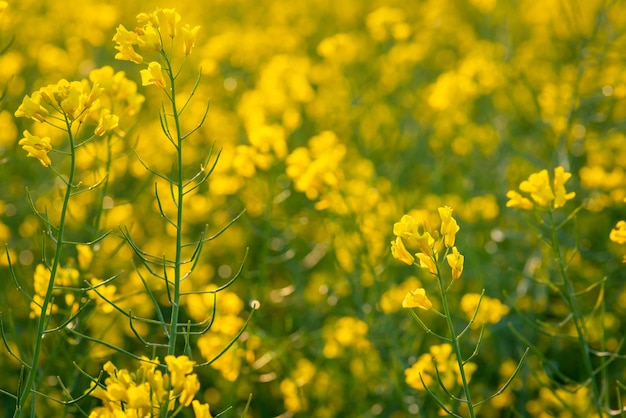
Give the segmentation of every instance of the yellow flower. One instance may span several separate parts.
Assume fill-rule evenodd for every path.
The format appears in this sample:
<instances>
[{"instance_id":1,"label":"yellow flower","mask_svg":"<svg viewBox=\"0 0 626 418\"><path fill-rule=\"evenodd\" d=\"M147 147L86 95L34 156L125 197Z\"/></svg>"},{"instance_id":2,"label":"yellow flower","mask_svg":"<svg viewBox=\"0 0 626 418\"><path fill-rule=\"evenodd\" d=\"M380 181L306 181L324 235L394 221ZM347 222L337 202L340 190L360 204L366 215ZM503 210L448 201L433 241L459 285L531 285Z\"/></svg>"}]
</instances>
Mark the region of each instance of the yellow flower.
<instances>
[{"instance_id":1,"label":"yellow flower","mask_svg":"<svg viewBox=\"0 0 626 418\"><path fill-rule=\"evenodd\" d=\"M184 384L185 376L193 371L193 367L195 362L184 355L176 357L172 355L165 356L165 361L167 365L168 370L171 376L171 383L174 388L180 387Z\"/></svg>"},{"instance_id":2,"label":"yellow flower","mask_svg":"<svg viewBox=\"0 0 626 418\"><path fill-rule=\"evenodd\" d=\"M198 400L194 400L192 403L193 410L194 412L195 418L213 418L210 412L208 403L204 404L201 404Z\"/></svg>"},{"instance_id":3,"label":"yellow flower","mask_svg":"<svg viewBox=\"0 0 626 418\"><path fill-rule=\"evenodd\" d=\"M103 109L100 116L98 125L95 130L95 134L99 136L103 136L107 131L110 131L118 127L119 121L119 117L111 113L109 109Z\"/></svg>"},{"instance_id":4,"label":"yellow flower","mask_svg":"<svg viewBox=\"0 0 626 418\"><path fill-rule=\"evenodd\" d=\"M513 190L507 191L506 197L510 200L506 203L506 207L514 207L526 210L530 210L535 206L528 198L524 197L520 194Z\"/></svg>"},{"instance_id":5,"label":"yellow flower","mask_svg":"<svg viewBox=\"0 0 626 418\"><path fill-rule=\"evenodd\" d=\"M162 48L161 37L157 29L152 26L146 26L142 29L137 29L138 36L137 39L137 44L140 49L150 51L156 52L160 52Z\"/></svg>"},{"instance_id":6,"label":"yellow flower","mask_svg":"<svg viewBox=\"0 0 626 418\"><path fill-rule=\"evenodd\" d=\"M456 247L452 247L453 253L446 256L447 261L450 266L452 270L452 278L455 279L461 277L463 271L464 263L464 256L460 253Z\"/></svg>"},{"instance_id":7,"label":"yellow flower","mask_svg":"<svg viewBox=\"0 0 626 418\"><path fill-rule=\"evenodd\" d=\"M168 9L158 9L155 13L159 23L159 28L162 34L166 37L174 38L176 35L176 27L178 23L181 19L181 16L176 12L174 8Z\"/></svg>"},{"instance_id":8,"label":"yellow flower","mask_svg":"<svg viewBox=\"0 0 626 418\"><path fill-rule=\"evenodd\" d=\"M432 274L437 275L438 273L437 267L434 260L432 256L424 253L418 253L416 255L420 262L420 266L429 270Z\"/></svg>"},{"instance_id":9,"label":"yellow flower","mask_svg":"<svg viewBox=\"0 0 626 418\"><path fill-rule=\"evenodd\" d=\"M431 309L433 305L426 295L424 288L418 288L414 290L407 293L402 303L402 307L407 308L419 308L425 310Z\"/></svg>"},{"instance_id":10,"label":"yellow flower","mask_svg":"<svg viewBox=\"0 0 626 418\"><path fill-rule=\"evenodd\" d=\"M15 117L24 117L33 119L39 122L44 122L49 113L47 109L41 105L41 92L37 91L32 94L31 98L30 96L25 96L21 104L15 113Z\"/></svg>"},{"instance_id":11,"label":"yellow flower","mask_svg":"<svg viewBox=\"0 0 626 418\"><path fill-rule=\"evenodd\" d=\"M24 138L19 141L19 145L28 153L27 156L38 159L44 167L48 167L51 165L51 161L47 153L52 150L50 142L50 138L46 137L41 138L30 134L28 130L23 131Z\"/></svg>"},{"instance_id":12,"label":"yellow flower","mask_svg":"<svg viewBox=\"0 0 626 418\"><path fill-rule=\"evenodd\" d=\"M184 44L184 52L185 56L190 55L192 50L195 45L195 43L200 26L196 26L192 28L188 23L182 28L182 32Z\"/></svg>"},{"instance_id":13,"label":"yellow flower","mask_svg":"<svg viewBox=\"0 0 626 418\"><path fill-rule=\"evenodd\" d=\"M554 208L558 208L564 206L567 200L570 200L575 197L575 192L567 193L564 185L569 179L572 175L571 173L565 172L563 166L555 167L554 174L554 192L555 196L554 203Z\"/></svg>"},{"instance_id":14,"label":"yellow flower","mask_svg":"<svg viewBox=\"0 0 626 418\"><path fill-rule=\"evenodd\" d=\"M395 243L393 240L391 243L391 250L393 257L409 265L412 265L414 261L414 258L406 249L401 238L397 237Z\"/></svg>"},{"instance_id":15,"label":"yellow flower","mask_svg":"<svg viewBox=\"0 0 626 418\"><path fill-rule=\"evenodd\" d=\"M455 243L455 235L460 229L456 221L452 216L453 209L447 206L438 208L438 211L442 221L441 226L441 233L444 237L444 242L446 247L453 247Z\"/></svg>"},{"instance_id":16,"label":"yellow flower","mask_svg":"<svg viewBox=\"0 0 626 418\"><path fill-rule=\"evenodd\" d=\"M531 174L528 179L522 182L519 187L521 191L529 193L534 201L539 205L544 207L548 207L555 197L551 187L549 178L548 171L544 169L537 173Z\"/></svg>"},{"instance_id":17,"label":"yellow flower","mask_svg":"<svg viewBox=\"0 0 626 418\"><path fill-rule=\"evenodd\" d=\"M140 71L143 86L151 85L155 85L161 88L165 88L165 80L162 69L161 65L157 62L150 62L147 69Z\"/></svg>"},{"instance_id":18,"label":"yellow flower","mask_svg":"<svg viewBox=\"0 0 626 418\"><path fill-rule=\"evenodd\" d=\"M131 61L137 64L141 64L143 61L143 57L136 52L131 44L127 43L123 43L115 46L114 48L119 51L114 58L118 60L126 60Z\"/></svg>"},{"instance_id":19,"label":"yellow flower","mask_svg":"<svg viewBox=\"0 0 626 418\"><path fill-rule=\"evenodd\" d=\"M609 237L610 240L616 243L621 244L626 244L626 221L621 220L617 222L616 227L611 230Z\"/></svg>"},{"instance_id":20,"label":"yellow flower","mask_svg":"<svg viewBox=\"0 0 626 418\"><path fill-rule=\"evenodd\" d=\"M185 377L181 394L179 398L179 403L185 407L190 405L194 398L196 394L200 389L200 384L196 374L192 374Z\"/></svg>"}]
</instances>

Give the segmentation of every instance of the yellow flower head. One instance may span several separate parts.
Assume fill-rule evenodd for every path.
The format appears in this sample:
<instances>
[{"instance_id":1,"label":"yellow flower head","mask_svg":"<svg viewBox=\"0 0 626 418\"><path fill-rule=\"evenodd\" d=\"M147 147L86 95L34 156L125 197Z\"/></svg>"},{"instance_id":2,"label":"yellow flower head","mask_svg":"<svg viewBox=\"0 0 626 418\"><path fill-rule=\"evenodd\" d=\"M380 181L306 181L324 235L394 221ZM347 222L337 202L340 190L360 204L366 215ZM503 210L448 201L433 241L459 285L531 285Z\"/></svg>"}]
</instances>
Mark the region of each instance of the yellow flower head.
<instances>
[{"instance_id":1,"label":"yellow flower head","mask_svg":"<svg viewBox=\"0 0 626 418\"><path fill-rule=\"evenodd\" d=\"M103 109L100 115L99 122L95 130L95 134L99 136L103 136L107 131L110 131L118 127L119 121L119 117L111 113L109 109Z\"/></svg>"},{"instance_id":2,"label":"yellow flower head","mask_svg":"<svg viewBox=\"0 0 626 418\"><path fill-rule=\"evenodd\" d=\"M167 9L157 9L155 14L158 20L160 30L163 36L173 38L177 35L177 25L181 19L181 16L176 12L174 8L169 8Z\"/></svg>"},{"instance_id":3,"label":"yellow flower head","mask_svg":"<svg viewBox=\"0 0 626 418\"><path fill-rule=\"evenodd\" d=\"M401 238L397 237L395 243L393 240L391 243L391 250L393 257L409 265L412 265L414 261L414 258L406 249Z\"/></svg>"},{"instance_id":4,"label":"yellow flower head","mask_svg":"<svg viewBox=\"0 0 626 418\"><path fill-rule=\"evenodd\" d=\"M428 310L432 308L432 303L427 297L423 288L418 288L407 293L402 303L402 307L407 308L419 308L424 310Z\"/></svg>"},{"instance_id":5,"label":"yellow flower head","mask_svg":"<svg viewBox=\"0 0 626 418\"><path fill-rule=\"evenodd\" d=\"M609 239L614 242L620 244L626 244L626 221L620 219L616 225L611 231L609 235Z\"/></svg>"},{"instance_id":6,"label":"yellow flower head","mask_svg":"<svg viewBox=\"0 0 626 418\"><path fill-rule=\"evenodd\" d=\"M179 387L184 384L185 376L189 374L193 371L193 367L195 362L184 355L176 357L172 355L165 356L165 361L167 365L168 370L171 376L171 383L173 387Z\"/></svg>"},{"instance_id":7,"label":"yellow flower head","mask_svg":"<svg viewBox=\"0 0 626 418\"><path fill-rule=\"evenodd\" d=\"M448 254L446 257L448 263L452 270L452 278L455 279L460 278L462 274L464 265L464 256L460 253L456 247L452 247L452 254Z\"/></svg>"},{"instance_id":8,"label":"yellow flower head","mask_svg":"<svg viewBox=\"0 0 626 418\"><path fill-rule=\"evenodd\" d=\"M433 275L437 275L438 274L438 270L434 259L432 255L428 255L424 253L417 253L416 255L420 262L420 266L423 268L428 269Z\"/></svg>"},{"instance_id":9,"label":"yellow flower head","mask_svg":"<svg viewBox=\"0 0 626 418\"><path fill-rule=\"evenodd\" d=\"M531 174L528 179L522 182L519 187L521 191L529 193L534 201L539 205L544 207L548 207L555 197L551 187L549 178L548 171L544 169L537 173Z\"/></svg>"},{"instance_id":10,"label":"yellow flower head","mask_svg":"<svg viewBox=\"0 0 626 418\"><path fill-rule=\"evenodd\" d=\"M49 113L47 109L41 104L41 92L37 91L33 93L31 97L25 96L21 104L15 113L15 117L24 117L33 119L39 122L44 122Z\"/></svg>"},{"instance_id":11,"label":"yellow flower head","mask_svg":"<svg viewBox=\"0 0 626 418\"><path fill-rule=\"evenodd\" d=\"M194 400L193 402L192 400L192 405L194 413L195 418L213 418L210 412L209 408L209 404L201 404L198 400Z\"/></svg>"},{"instance_id":12,"label":"yellow flower head","mask_svg":"<svg viewBox=\"0 0 626 418\"><path fill-rule=\"evenodd\" d=\"M192 28L189 24L182 27L182 32L184 44L184 52L185 56L190 55L193 48L195 44L197 38L197 34L201 26L196 26Z\"/></svg>"},{"instance_id":13,"label":"yellow flower head","mask_svg":"<svg viewBox=\"0 0 626 418\"><path fill-rule=\"evenodd\" d=\"M150 62L147 69L140 71L143 86L151 85L155 85L161 88L165 88L165 78L162 69L161 65L157 62Z\"/></svg>"},{"instance_id":14,"label":"yellow flower head","mask_svg":"<svg viewBox=\"0 0 626 418\"><path fill-rule=\"evenodd\" d=\"M19 141L19 145L28 153L27 156L38 159L44 167L48 167L51 165L51 161L47 153L52 150L50 142L50 138L46 137L40 138L40 137L31 135L29 131L26 130L23 132L24 138Z\"/></svg>"},{"instance_id":15,"label":"yellow flower head","mask_svg":"<svg viewBox=\"0 0 626 418\"><path fill-rule=\"evenodd\" d=\"M438 208L438 211L441 218L441 233L444 237L445 246L449 248L454 246L455 242L455 238L456 234L460 229L456 221L452 216L453 209L447 206Z\"/></svg>"},{"instance_id":16,"label":"yellow flower head","mask_svg":"<svg viewBox=\"0 0 626 418\"><path fill-rule=\"evenodd\" d=\"M530 200L517 192L512 190L507 193L509 200L506 205L508 207L515 207L527 210L533 209L535 203L542 207L548 207L559 208L565 205L566 201L575 198L575 192L566 193L565 184L571 176L571 173L565 172L564 168L560 166L555 168L553 181L551 184L547 169L542 170L536 173L531 174L528 179L519 184L519 189L523 192L529 193L534 203Z\"/></svg>"}]
</instances>

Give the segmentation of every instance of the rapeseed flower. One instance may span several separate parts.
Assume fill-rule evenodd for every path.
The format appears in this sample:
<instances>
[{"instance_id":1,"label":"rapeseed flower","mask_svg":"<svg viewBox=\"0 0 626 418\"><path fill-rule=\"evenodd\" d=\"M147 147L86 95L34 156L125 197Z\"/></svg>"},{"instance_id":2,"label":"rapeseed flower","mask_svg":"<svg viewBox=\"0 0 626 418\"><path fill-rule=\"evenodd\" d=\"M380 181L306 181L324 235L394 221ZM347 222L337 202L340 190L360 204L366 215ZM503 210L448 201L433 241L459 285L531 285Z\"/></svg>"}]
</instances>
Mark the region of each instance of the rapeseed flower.
<instances>
[{"instance_id":1,"label":"rapeseed flower","mask_svg":"<svg viewBox=\"0 0 626 418\"><path fill-rule=\"evenodd\" d=\"M407 293L402 303L402 307L407 308L419 308L424 310L428 310L432 308L432 302L427 298L424 288L418 288Z\"/></svg>"},{"instance_id":2,"label":"rapeseed flower","mask_svg":"<svg viewBox=\"0 0 626 418\"><path fill-rule=\"evenodd\" d=\"M49 137L45 137L41 138L33 135L27 130L23 131L24 138L20 140L18 144L27 152L27 156L38 159L44 167L49 167L51 164L51 160L48 155L52 148Z\"/></svg>"},{"instance_id":3,"label":"rapeseed flower","mask_svg":"<svg viewBox=\"0 0 626 418\"><path fill-rule=\"evenodd\" d=\"M565 188L565 184L571 177L571 173L565 171L563 167L559 166L554 169L554 179L550 181L548 171L545 169L530 175L527 180L522 181L519 186L519 190L530 195L532 201L517 192L513 190L508 191L506 195L509 199L505 206L509 207L515 207L526 210L531 210L535 204L541 207L546 207L559 208L564 206L567 201L575 198L575 192L567 192Z\"/></svg>"}]
</instances>

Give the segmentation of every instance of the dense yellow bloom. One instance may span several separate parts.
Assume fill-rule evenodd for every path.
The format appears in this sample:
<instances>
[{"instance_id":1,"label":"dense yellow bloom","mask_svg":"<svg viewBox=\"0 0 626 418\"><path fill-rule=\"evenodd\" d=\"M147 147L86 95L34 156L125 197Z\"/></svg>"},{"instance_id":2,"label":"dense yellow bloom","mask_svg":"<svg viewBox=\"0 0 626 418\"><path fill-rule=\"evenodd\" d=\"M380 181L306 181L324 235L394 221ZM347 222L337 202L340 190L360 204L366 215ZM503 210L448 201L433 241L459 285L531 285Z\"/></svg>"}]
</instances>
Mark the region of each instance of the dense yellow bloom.
<instances>
[{"instance_id":1,"label":"dense yellow bloom","mask_svg":"<svg viewBox=\"0 0 626 418\"><path fill-rule=\"evenodd\" d=\"M501 303L498 299L483 296L481 301L481 294L472 293L468 293L462 296L460 304L461 309L466 315L468 319L473 318L476 314L474 323L472 325L473 328L477 328L486 323L491 324L497 323L501 318L509 313L509 307ZM480 300L480 306L478 312L476 312Z\"/></svg>"},{"instance_id":2,"label":"dense yellow bloom","mask_svg":"<svg viewBox=\"0 0 626 418\"><path fill-rule=\"evenodd\" d=\"M37 136L31 135L29 131L26 130L23 132L24 138L19 141L19 145L27 152L27 156L38 159L44 167L49 167L51 164L51 160L47 154L53 149L50 143L50 138L46 137L41 138Z\"/></svg>"},{"instance_id":3,"label":"dense yellow bloom","mask_svg":"<svg viewBox=\"0 0 626 418\"><path fill-rule=\"evenodd\" d=\"M460 278L462 274L464 265L464 256L460 253L456 247L452 247L452 254L448 254L446 257L448 263L452 270L452 278L455 279Z\"/></svg>"},{"instance_id":4,"label":"dense yellow bloom","mask_svg":"<svg viewBox=\"0 0 626 418\"><path fill-rule=\"evenodd\" d=\"M409 265L412 265L414 261L414 257L407 251L400 237L397 237L396 240L391 242L391 250L393 257Z\"/></svg>"},{"instance_id":5,"label":"dense yellow bloom","mask_svg":"<svg viewBox=\"0 0 626 418\"><path fill-rule=\"evenodd\" d=\"M418 308L428 310L432 308L432 302L428 298L425 293L425 289L422 288L418 288L407 293L402 303L402 307L407 308Z\"/></svg>"},{"instance_id":6,"label":"dense yellow bloom","mask_svg":"<svg viewBox=\"0 0 626 418\"><path fill-rule=\"evenodd\" d=\"M213 418L210 412L209 408L209 404L202 404L197 400L192 400L192 405L194 413L195 418Z\"/></svg>"},{"instance_id":7,"label":"dense yellow bloom","mask_svg":"<svg viewBox=\"0 0 626 418\"><path fill-rule=\"evenodd\" d=\"M41 91L36 91L29 97L28 95L24 97L22 103L19 107L15 113L15 117L24 117L33 119L39 122L44 122L49 113L48 111L41 103Z\"/></svg>"},{"instance_id":8,"label":"dense yellow bloom","mask_svg":"<svg viewBox=\"0 0 626 418\"><path fill-rule=\"evenodd\" d=\"M620 219L616 225L611 231L609 235L609 239L614 242L620 244L626 244L626 221Z\"/></svg>"},{"instance_id":9,"label":"dense yellow bloom","mask_svg":"<svg viewBox=\"0 0 626 418\"><path fill-rule=\"evenodd\" d=\"M194 48L197 37L198 32L201 27L199 26L194 26L193 28L188 24L182 27L182 34L183 38L184 52L185 56L190 55L193 48Z\"/></svg>"},{"instance_id":10,"label":"dense yellow bloom","mask_svg":"<svg viewBox=\"0 0 626 418\"><path fill-rule=\"evenodd\" d=\"M519 188L522 192L529 193L534 203L542 207L548 207L559 208L565 205L565 203L575 197L575 193L565 191L565 184L571 176L571 173L565 171L563 167L560 166L555 168L553 181L551 183L547 170L542 170L536 173L531 174L527 179L520 183ZM527 210L531 210L534 206L533 202L513 190L506 193L509 200L506 205L508 207L515 207Z\"/></svg>"},{"instance_id":11,"label":"dense yellow bloom","mask_svg":"<svg viewBox=\"0 0 626 418\"><path fill-rule=\"evenodd\" d=\"M142 80L142 86L155 85L161 88L165 88L165 79L161 65L157 62L150 62L147 69L141 70L140 73Z\"/></svg>"},{"instance_id":12,"label":"dense yellow bloom","mask_svg":"<svg viewBox=\"0 0 626 418\"><path fill-rule=\"evenodd\" d=\"M453 209L447 206L438 208L439 213L441 218L441 233L444 237L445 246L449 248L454 246L455 242L455 238L456 234L460 229L456 221L452 216Z\"/></svg>"},{"instance_id":13,"label":"dense yellow bloom","mask_svg":"<svg viewBox=\"0 0 626 418\"><path fill-rule=\"evenodd\" d=\"M539 205L544 207L548 207L555 197L550 184L550 180L548 175L548 171L544 169L536 173L531 174L528 179L524 181L520 184L519 189L524 192L529 193L534 201Z\"/></svg>"},{"instance_id":14,"label":"dense yellow bloom","mask_svg":"<svg viewBox=\"0 0 626 418\"><path fill-rule=\"evenodd\" d=\"M425 390L423 385L429 386L436 382L438 369L440 381L449 391L457 385L461 385L461 377L456 358L452 351L452 345L447 344L435 345L431 346L428 353L422 354L412 366L405 370L405 375L407 384L417 390ZM466 377L469 381L477 367L474 363L468 362L464 364L464 369Z\"/></svg>"}]
</instances>

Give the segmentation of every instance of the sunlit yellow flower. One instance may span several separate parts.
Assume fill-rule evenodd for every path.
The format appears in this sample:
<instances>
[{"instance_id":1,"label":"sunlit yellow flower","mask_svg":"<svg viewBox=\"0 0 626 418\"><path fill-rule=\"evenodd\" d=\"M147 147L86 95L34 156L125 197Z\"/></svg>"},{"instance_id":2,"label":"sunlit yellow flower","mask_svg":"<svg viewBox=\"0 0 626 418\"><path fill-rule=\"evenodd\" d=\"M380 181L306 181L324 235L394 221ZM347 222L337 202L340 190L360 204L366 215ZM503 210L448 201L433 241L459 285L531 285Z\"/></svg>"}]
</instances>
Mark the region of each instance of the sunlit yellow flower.
<instances>
[{"instance_id":1,"label":"sunlit yellow flower","mask_svg":"<svg viewBox=\"0 0 626 418\"><path fill-rule=\"evenodd\" d=\"M193 400L195 401L192 401L192 405L195 417L196 418L213 418L210 412L208 403L202 404L197 400Z\"/></svg>"},{"instance_id":2,"label":"sunlit yellow flower","mask_svg":"<svg viewBox=\"0 0 626 418\"><path fill-rule=\"evenodd\" d=\"M110 131L118 127L119 121L119 117L111 113L109 109L103 109L100 116L99 122L95 130L95 134L99 136L103 136L107 131Z\"/></svg>"},{"instance_id":3,"label":"sunlit yellow flower","mask_svg":"<svg viewBox=\"0 0 626 418\"><path fill-rule=\"evenodd\" d=\"M179 399L179 403L184 406L189 406L193 400L196 394L200 389L200 383L195 373L185 377L181 393Z\"/></svg>"},{"instance_id":4,"label":"sunlit yellow flower","mask_svg":"<svg viewBox=\"0 0 626 418\"><path fill-rule=\"evenodd\" d=\"M114 58L118 60L126 60L131 61L137 64L141 64L143 61L143 57L137 53L134 49L132 44L126 43L122 43L115 46L115 49L119 51Z\"/></svg>"},{"instance_id":5,"label":"sunlit yellow flower","mask_svg":"<svg viewBox=\"0 0 626 418\"><path fill-rule=\"evenodd\" d=\"M196 41L198 32L201 27L199 26L194 26L193 28L188 24L182 27L182 33L184 45L184 52L185 56L190 55Z\"/></svg>"},{"instance_id":6,"label":"sunlit yellow flower","mask_svg":"<svg viewBox=\"0 0 626 418\"><path fill-rule=\"evenodd\" d=\"M140 73L142 80L142 86L155 85L161 88L165 88L165 79L161 65L157 62L150 62L147 69L141 70Z\"/></svg>"},{"instance_id":7,"label":"sunlit yellow flower","mask_svg":"<svg viewBox=\"0 0 626 418\"><path fill-rule=\"evenodd\" d=\"M435 262L433 259L433 257L424 253L417 253L416 255L420 262L420 266L423 268L428 269L432 274L437 275L438 273L437 267Z\"/></svg>"},{"instance_id":8,"label":"sunlit yellow flower","mask_svg":"<svg viewBox=\"0 0 626 418\"><path fill-rule=\"evenodd\" d=\"M406 249L401 238L397 237L395 243L393 240L391 243L391 250L393 257L409 265L412 265L414 261L414 258Z\"/></svg>"},{"instance_id":9,"label":"sunlit yellow flower","mask_svg":"<svg viewBox=\"0 0 626 418\"><path fill-rule=\"evenodd\" d=\"M455 279L461 277L463 271L464 263L464 256L460 253L456 247L452 247L452 254L448 254L446 257L448 263L452 270L452 278Z\"/></svg>"},{"instance_id":10,"label":"sunlit yellow flower","mask_svg":"<svg viewBox=\"0 0 626 418\"><path fill-rule=\"evenodd\" d=\"M137 40L137 44L140 49L149 51L158 52L162 50L161 36L155 27L151 26L146 26L142 29L136 29L138 35Z\"/></svg>"},{"instance_id":11,"label":"sunlit yellow flower","mask_svg":"<svg viewBox=\"0 0 626 418\"><path fill-rule=\"evenodd\" d=\"M174 8L169 8L167 9L158 9L155 13L158 20L160 32L165 37L175 38L177 32L176 27L180 20L181 20L181 16L176 12Z\"/></svg>"},{"instance_id":12,"label":"sunlit yellow flower","mask_svg":"<svg viewBox=\"0 0 626 418\"><path fill-rule=\"evenodd\" d=\"M456 234L460 229L456 221L452 216L453 209L447 206L438 208L438 211L441 218L441 233L444 238L444 242L446 247L453 247L455 243L455 238Z\"/></svg>"},{"instance_id":13,"label":"sunlit yellow flower","mask_svg":"<svg viewBox=\"0 0 626 418\"><path fill-rule=\"evenodd\" d=\"M48 167L52 164L48 154L52 149L50 142L50 138L46 137L40 138L40 137L31 135L29 131L27 130L23 131L24 138L19 141L19 145L28 153L27 156L38 159L44 167Z\"/></svg>"},{"instance_id":14,"label":"sunlit yellow flower","mask_svg":"<svg viewBox=\"0 0 626 418\"><path fill-rule=\"evenodd\" d=\"M572 200L575 196L575 192L567 193L565 189L565 184L573 174L565 171L562 166L557 166L554 171L554 192L555 196L554 203L554 208L558 208L564 206L567 200Z\"/></svg>"},{"instance_id":15,"label":"sunlit yellow flower","mask_svg":"<svg viewBox=\"0 0 626 418\"><path fill-rule=\"evenodd\" d=\"M423 288L418 288L407 293L402 303L402 307L407 308L419 308L424 310L428 310L432 308L432 303L427 297Z\"/></svg>"},{"instance_id":16,"label":"sunlit yellow flower","mask_svg":"<svg viewBox=\"0 0 626 418\"><path fill-rule=\"evenodd\" d=\"M521 191L529 193L534 201L539 205L548 208L555 197L551 187L549 178L548 171L544 169L536 173L531 174L528 179L522 182L519 187Z\"/></svg>"},{"instance_id":17,"label":"sunlit yellow flower","mask_svg":"<svg viewBox=\"0 0 626 418\"><path fill-rule=\"evenodd\" d=\"M41 103L41 94L38 90L29 97L28 95L24 97L22 103L19 107L15 113L15 117L24 117L33 119L39 122L44 122L49 113L48 111Z\"/></svg>"},{"instance_id":18,"label":"sunlit yellow flower","mask_svg":"<svg viewBox=\"0 0 626 418\"><path fill-rule=\"evenodd\" d=\"M130 31L125 28L121 23L116 29L116 33L113 38L113 41L118 44L136 45L138 42L138 34L134 31Z\"/></svg>"},{"instance_id":19,"label":"sunlit yellow flower","mask_svg":"<svg viewBox=\"0 0 626 418\"><path fill-rule=\"evenodd\" d=\"M179 387L183 385L186 375L192 373L195 362L184 355L176 357L177 356L169 355L164 358L171 377L171 383L173 387Z\"/></svg>"},{"instance_id":20,"label":"sunlit yellow flower","mask_svg":"<svg viewBox=\"0 0 626 418\"><path fill-rule=\"evenodd\" d=\"M526 210L530 210L535 206L528 198L524 197L520 194L513 190L507 191L506 197L509 199L506 204L507 207L513 207L522 209Z\"/></svg>"},{"instance_id":21,"label":"sunlit yellow flower","mask_svg":"<svg viewBox=\"0 0 626 418\"><path fill-rule=\"evenodd\" d=\"M616 225L611 231L609 235L609 239L614 242L620 244L626 244L626 221L620 219Z\"/></svg>"}]
</instances>

